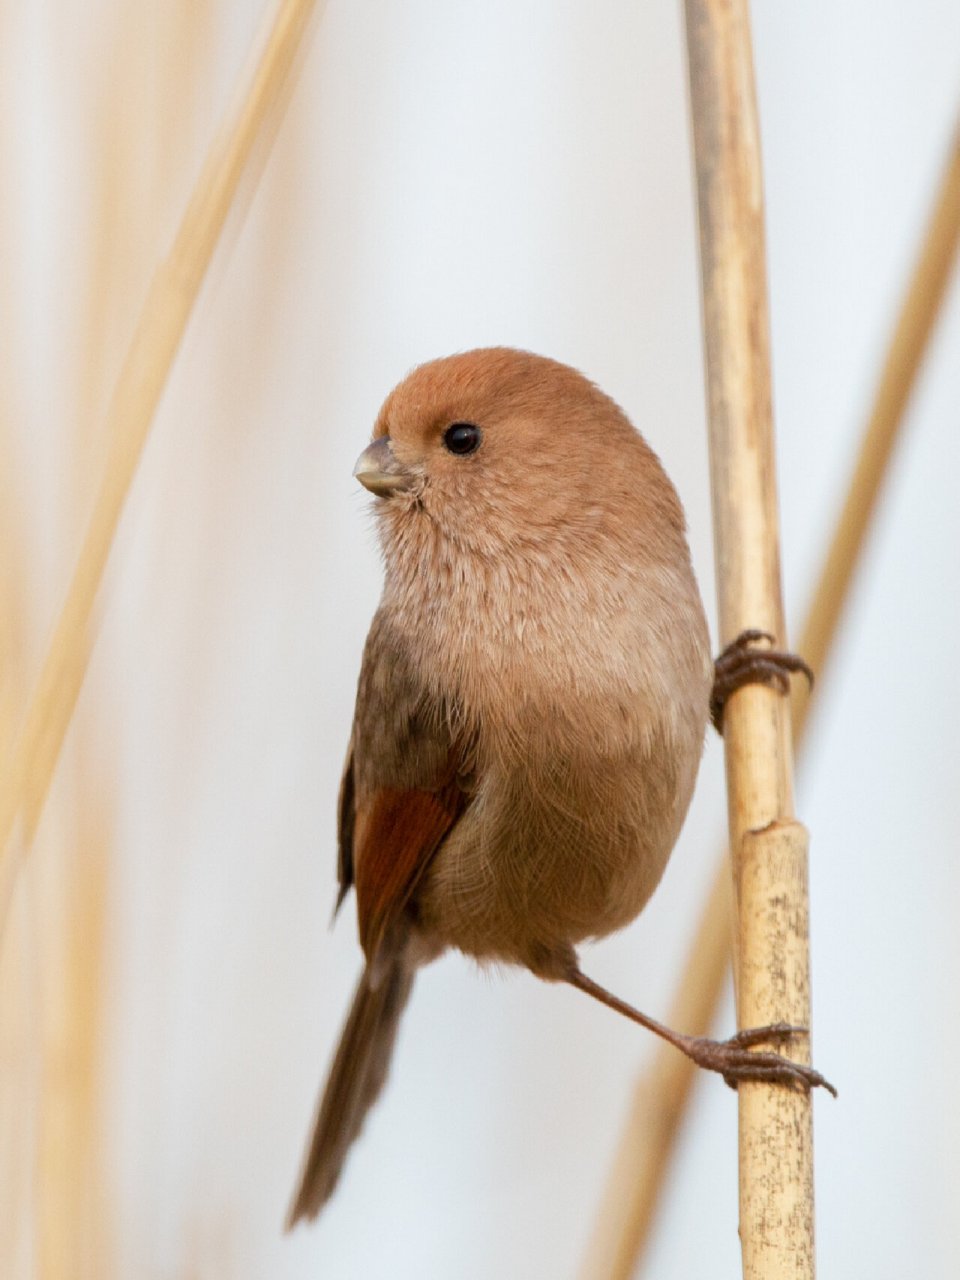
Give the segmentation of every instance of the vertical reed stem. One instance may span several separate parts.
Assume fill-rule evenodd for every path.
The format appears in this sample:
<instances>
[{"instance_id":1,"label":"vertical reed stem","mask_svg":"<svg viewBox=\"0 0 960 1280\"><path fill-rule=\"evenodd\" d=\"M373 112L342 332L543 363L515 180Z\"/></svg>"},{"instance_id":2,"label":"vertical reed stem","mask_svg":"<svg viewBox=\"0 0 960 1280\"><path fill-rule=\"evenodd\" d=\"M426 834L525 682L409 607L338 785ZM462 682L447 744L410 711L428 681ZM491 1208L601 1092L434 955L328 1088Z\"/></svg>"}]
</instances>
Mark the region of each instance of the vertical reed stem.
<instances>
[{"instance_id":1,"label":"vertical reed stem","mask_svg":"<svg viewBox=\"0 0 960 1280\"><path fill-rule=\"evenodd\" d=\"M953 268L960 239L960 125L955 131L925 233L888 347L844 503L823 562L798 648L820 677L826 667L881 490ZM696 1074L694 1064L665 1045L657 1045L651 1069L639 1078L581 1273L584 1280L628 1280L635 1273L646 1248ZM724 858L718 865L667 1023L697 1036L709 1034L714 1023L729 959L729 872ZM792 722L795 750L801 746L808 720L809 691L805 681L794 681Z\"/></svg>"},{"instance_id":2,"label":"vertical reed stem","mask_svg":"<svg viewBox=\"0 0 960 1280\"><path fill-rule=\"evenodd\" d=\"M759 627L785 642L781 594L766 288L761 165L747 0L685 0L698 198L712 490L721 646L749 627ZM742 1027L782 1021L810 1026L807 943L806 832L793 816L790 702L772 689L750 684L730 698L724 721L730 838L737 905L739 979L737 1016ZM803 1091L757 1083L740 1085L740 1234L746 1280L814 1276L812 1101ZM806 1042L793 1045L793 1055L801 1060L810 1048Z\"/></svg>"}]
</instances>

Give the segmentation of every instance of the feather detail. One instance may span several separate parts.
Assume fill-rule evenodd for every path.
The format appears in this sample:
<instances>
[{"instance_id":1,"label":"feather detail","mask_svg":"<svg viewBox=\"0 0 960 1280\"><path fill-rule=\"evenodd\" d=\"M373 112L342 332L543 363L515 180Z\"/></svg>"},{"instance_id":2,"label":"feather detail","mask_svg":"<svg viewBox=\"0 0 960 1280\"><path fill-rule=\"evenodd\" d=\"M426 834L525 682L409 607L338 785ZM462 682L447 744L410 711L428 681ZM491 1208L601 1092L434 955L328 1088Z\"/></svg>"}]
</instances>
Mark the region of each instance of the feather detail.
<instances>
[{"instance_id":1,"label":"feather detail","mask_svg":"<svg viewBox=\"0 0 960 1280\"><path fill-rule=\"evenodd\" d=\"M368 805L356 813L354 867L360 938L374 981L386 957L391 957L401 948L406 936L407 910L416 887L432 858L466 806L466 798L454 777L436 790L384 788L375 793Z\"/></svg>"},{"instance_id":2,"label":"feather detail","mask_svg":"<svg viewBox=\"0 0 960 1280\"><path fill-rule=\"evenodd\" d=\"M369 970L361 977L331 1070L319 1103L296 1192L287 1219L288 1231L300 1220L314 1218L332 1194L338 1181L349 1149L361 1131L366 1115L384 1087L400 1020L412 986L413 971L398 957L390 964L376 987L371 984Z\"/></svg>"}]
</instances>

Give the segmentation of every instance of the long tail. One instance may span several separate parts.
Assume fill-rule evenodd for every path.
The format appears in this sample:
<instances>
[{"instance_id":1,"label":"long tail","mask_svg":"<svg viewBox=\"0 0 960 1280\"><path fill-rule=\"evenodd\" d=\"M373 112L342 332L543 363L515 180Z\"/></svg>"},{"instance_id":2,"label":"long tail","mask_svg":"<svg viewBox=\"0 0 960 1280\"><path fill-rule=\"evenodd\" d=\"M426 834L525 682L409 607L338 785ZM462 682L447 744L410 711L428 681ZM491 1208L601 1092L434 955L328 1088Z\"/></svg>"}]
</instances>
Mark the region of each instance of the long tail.
<instances>
[{"instance_id":1,"label":"long tail","mask_svg":"<svg viewBox=\"0 0 960 1280\"><path fill-rule=\"evenodd\" d=\"M299 1184L286 1222L288 1231L301 1219L312 1219L318 1214L333 1193L351 1145L359 1135L366 1116L385 1083L400 1018L412 988L413 971L399 956L385 972L377 974L376 985L371 984L368 967L360 980L319 1105Z\"/></svg>"}]
</instances>

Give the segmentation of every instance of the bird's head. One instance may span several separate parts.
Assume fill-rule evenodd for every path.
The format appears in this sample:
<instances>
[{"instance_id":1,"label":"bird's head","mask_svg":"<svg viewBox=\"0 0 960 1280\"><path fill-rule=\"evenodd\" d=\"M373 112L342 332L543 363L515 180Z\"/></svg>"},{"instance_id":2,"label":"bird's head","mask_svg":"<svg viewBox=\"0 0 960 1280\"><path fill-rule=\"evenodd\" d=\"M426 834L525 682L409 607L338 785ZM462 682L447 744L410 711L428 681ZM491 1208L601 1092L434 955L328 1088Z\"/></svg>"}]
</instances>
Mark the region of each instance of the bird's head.
<instances>
[{"instance_id":1,"label":"bird's head","mask_svg":"<svg viewBox=\"0 0 960 1280\"><path fill-rule=\"evenodd\" d=\"M360 455L354 474L379 500L377 506L386 538L400 534L416 517L426 517L440 535L460 547L494 555L503 550L565 542L570 535L582 543L594 528L622 520L635 526L637 506L658 508L658 515L682 532L683 518L675 495L657 460L617 405L578 371L550 359L507 348L487 348L436 360L419 366L391 392L378 415L371 445Z\"/></svg>"}]
</instances>

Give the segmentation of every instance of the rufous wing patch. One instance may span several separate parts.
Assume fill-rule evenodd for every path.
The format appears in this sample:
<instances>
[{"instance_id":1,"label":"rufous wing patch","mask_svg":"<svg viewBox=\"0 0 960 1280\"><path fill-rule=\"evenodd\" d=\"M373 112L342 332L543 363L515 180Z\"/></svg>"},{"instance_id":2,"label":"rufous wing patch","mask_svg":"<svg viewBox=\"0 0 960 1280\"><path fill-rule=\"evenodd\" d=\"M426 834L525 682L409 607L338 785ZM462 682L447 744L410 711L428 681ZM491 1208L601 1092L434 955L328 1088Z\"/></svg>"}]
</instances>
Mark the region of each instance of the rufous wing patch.
<instances>
[{"instance_id":1,"label":"rufous wing patch","mask_svg":"<svg viewBox=\"0 0 960 1280\"><path fill-rule=\"evenodd\" d=\"M419 880L465 806L466 797L455 780L434 791L415 789L380 789L356 815L353 867L357 901L360 940L369 963L374 964L382 946L390 944L398 925L403 924L407 908Z\"/></svg>"}]
</instances>

